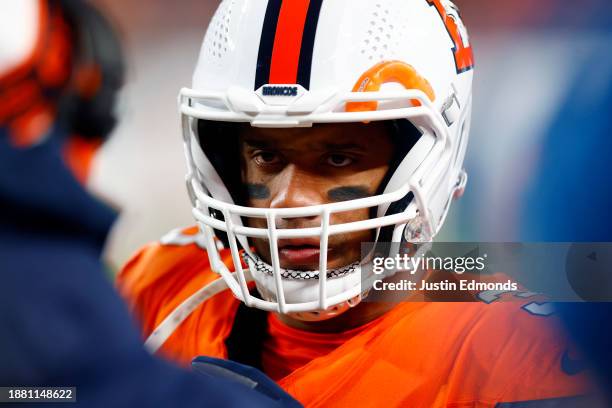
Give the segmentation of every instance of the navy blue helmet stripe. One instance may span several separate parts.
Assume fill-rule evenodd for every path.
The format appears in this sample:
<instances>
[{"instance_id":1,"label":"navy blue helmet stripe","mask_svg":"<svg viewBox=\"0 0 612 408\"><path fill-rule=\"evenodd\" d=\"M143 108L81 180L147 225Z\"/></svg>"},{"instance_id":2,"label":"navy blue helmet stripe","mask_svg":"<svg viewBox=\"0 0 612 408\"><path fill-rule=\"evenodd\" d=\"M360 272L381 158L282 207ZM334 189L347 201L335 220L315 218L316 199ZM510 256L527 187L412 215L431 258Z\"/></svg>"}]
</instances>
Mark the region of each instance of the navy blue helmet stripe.
<instances>
[{"instance_id":1,"label":"navy blue helmet stripe","mask_svg":"<svg viewBox=\"0 0 612 408\"><path fill-rule=\"evenodd\" d=\"M303 36L301 47L297 82L306 89L310 88L312 61L313 56L316 33L323 0L311 0L308 11Z\"/></svg>"},{"instance_id":2,"label":"navy blue helmet stripe","mask_svg":"<svg viewBox=\"0 0 612 408\"><path fill-rule=\"evenodd\" d=\"M268 83L269 81L272 58L273 51L279 16L282 4L282 0L269 0L266 11L259 48L259 51L256 70L255 86L255 90Z\"/></svg>"}]
</instances>

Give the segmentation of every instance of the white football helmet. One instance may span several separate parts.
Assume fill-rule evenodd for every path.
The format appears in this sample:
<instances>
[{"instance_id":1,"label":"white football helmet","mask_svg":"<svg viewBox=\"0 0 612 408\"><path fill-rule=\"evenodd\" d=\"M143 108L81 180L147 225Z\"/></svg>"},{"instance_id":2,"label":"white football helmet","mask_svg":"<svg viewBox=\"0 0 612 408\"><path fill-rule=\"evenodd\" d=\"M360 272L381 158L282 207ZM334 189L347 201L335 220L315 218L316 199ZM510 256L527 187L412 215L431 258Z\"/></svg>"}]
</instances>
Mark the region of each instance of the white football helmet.
<instances>
[{"instance_id":1,"label":"white football helmet","mask_svg":"<svg viewBox=\"0 0 612 408\"><path fill-rule=\"evenodd\" d=\"M360 271L367 258L338 270L327 270L327 242L330 235L373 229L378 240L397 242L430 241L440 230L453 197L465 187L466 175L462 168L469 133L472 97L473 56L467 32L453 3L447 0L224 0L220 5L207 31L193 78L193 87L181 90L179 100L188 168L187 183L193 205L193 213L203 233L212 268L219 273L233 294L247 305L270 311L331 316L354 304L369 288ZM256 127L306 127L321 123L384 121L408 121L419 134L418 140L393 169L379 195L357 200L300 208L251 208L237 201L236 181L228 174L241 164L237 156L232 160L219 159L216 149L232 137L219 138L232 127L227 122L241 122ZM318 271L286 271L279 266L278 239L319 237L320 243L320 262ZM375 209L368 220L343 224L330 224L330 214L363 208ZM316 216L321 220L318 228L276 229L277 219ZM266 264L250 249L249 238L264 238L270 246L271 265ZM222 262L215 236L225 235L232 253L234 268L229 268ZM267 228L252 228L244 221L249 218L267 219ZM248 283L255 280L259 294L250 293ZM241 267L243 256L249 269Z\"/></svg>"}]
</instances>

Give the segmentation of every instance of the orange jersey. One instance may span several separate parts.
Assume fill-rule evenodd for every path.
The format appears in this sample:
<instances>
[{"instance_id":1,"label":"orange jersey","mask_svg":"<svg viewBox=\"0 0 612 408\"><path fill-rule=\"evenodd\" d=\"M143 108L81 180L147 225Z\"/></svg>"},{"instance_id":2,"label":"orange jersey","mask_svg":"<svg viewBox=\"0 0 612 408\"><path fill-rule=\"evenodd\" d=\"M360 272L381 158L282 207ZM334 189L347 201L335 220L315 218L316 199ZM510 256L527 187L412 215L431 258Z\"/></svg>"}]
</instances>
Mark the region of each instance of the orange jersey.
<instances>
[{"instance_id":1,"label":"orange jersey","mask_svg":"<svg viewBox=\"0 0 612 408\"><path fill-rule=\"evenodd\" d=\"M530 300L520 302L466 303L403 302L383 316L358 330L343 334L341 344L335 344L327 336L321 345L293 355L291 350L317 341L316 335L278 326L279 322L273 322L268 333L279 338L267 341L260 351L265 365L273 376L284 371L290 373L277 381L280 385L307 407L494 407L497 403L553 399L583 394L587 386L584 373L573 369L567 343L560 331L555 317L539 311L540 305L525 309ZM168 240L145 247L125 267L118 277L118 285L142 325L145 338L184 300L218 276L210 269L206 252L199 246L195 228ZM233 328L239 303L227 289L203 303L183 322L162 347L161 354L185 365L198 355L228 358L226 342ZM286 364L279 358L274 364L270 350L264 351L276 341L279 348L277 356L286 358ZM229 251L223 250L223 258L228 264L232 261Z\"/></svg>"},{"instance_id":2,"label":"orange jersey","mask_svg":"<svg viewBox=\"0 0 612 408\"><path fill-rule=\"evenodd\" d=\"M292 328L281 322L276 314L270 313L267 320L268 324L267 338L263 345L261 365L266 374L276 381L280 380L315 359L326 355L377 323L376 320L360 327L340 333L322 333L308 332Z\"/></svg>"}]
</instances>

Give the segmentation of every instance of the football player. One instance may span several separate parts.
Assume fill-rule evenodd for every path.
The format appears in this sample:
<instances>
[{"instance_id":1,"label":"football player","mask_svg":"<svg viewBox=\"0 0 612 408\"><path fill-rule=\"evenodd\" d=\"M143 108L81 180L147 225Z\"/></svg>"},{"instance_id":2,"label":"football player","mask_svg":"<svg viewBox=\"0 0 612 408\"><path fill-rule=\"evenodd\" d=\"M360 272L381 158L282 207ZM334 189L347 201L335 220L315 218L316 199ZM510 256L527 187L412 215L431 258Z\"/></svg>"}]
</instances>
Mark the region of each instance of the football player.
<instances>
[{"instance_id":1,"label":"football player","mask_svg":"<svg viewBox=\"0 0 612 408\"><path fill-rule=\"evenodd\" d=\"M207 30L190 89L182 89L179 99L188 169L187 185L198 227L175 231L141 250L124 268L117 282L142 324L149 349L186 364L201 354L257 365L306 406L465 407L522 406L545 407L576 406L585 388L583 376L547 308L522 308L531 301L516 302L444 303L428 302L367 302L371 282L371 256L362 252L362 242L421 244L432 240L442 226L452 200L462 195L467 179L462 167L469 135L474 61L469 37L455 4L446 0L228 0L221 3Z\"/></svg>"}]
</instances>

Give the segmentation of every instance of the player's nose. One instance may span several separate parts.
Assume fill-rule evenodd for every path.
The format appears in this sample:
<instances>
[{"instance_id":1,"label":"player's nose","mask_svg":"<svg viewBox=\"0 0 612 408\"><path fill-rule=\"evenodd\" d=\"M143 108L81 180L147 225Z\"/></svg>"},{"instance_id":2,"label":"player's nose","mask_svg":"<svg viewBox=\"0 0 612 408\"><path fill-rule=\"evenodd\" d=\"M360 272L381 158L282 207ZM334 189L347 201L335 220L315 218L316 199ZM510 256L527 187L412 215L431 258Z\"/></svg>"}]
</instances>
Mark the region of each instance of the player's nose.
<instances>
[{"instance_id":1,"label":"player's nose","mask_svg":"<svg viewBox=\"0 0 612 408\"><path fill-rule=\"evenodd\" d=\"M271 198L270 208L295 208L312 206L325 204L323 193L323 186L318 178L300 169L294 165L288 165L277 178L274 184ZM277 220L278 228L303 228L319 226L320 216L315 215L295 218L283 218Z\"/></svg>"}]
</instances>

